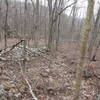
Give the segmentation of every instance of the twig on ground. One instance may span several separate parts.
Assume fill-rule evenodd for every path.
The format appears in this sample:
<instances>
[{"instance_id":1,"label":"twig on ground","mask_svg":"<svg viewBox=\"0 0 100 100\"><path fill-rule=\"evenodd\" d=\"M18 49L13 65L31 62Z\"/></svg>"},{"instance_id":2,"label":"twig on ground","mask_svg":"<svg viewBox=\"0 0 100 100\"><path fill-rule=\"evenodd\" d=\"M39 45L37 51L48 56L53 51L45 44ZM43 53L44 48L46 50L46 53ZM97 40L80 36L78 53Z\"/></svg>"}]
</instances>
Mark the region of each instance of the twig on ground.
<instances>
[{"instance_id":1,"label":"twig on ground","mask_svg":"<svg viewBox=\"0 0 100 100\"><path fill-rule=\"evenodd\" d=\"M23 71L21 66L21 72L23 77L29 88L30 92L30 93L32 96L34 100L38 100L38 99L33 92L32 88L29 82L25 76L24 72Z\"/></svg>"}]
</instances>

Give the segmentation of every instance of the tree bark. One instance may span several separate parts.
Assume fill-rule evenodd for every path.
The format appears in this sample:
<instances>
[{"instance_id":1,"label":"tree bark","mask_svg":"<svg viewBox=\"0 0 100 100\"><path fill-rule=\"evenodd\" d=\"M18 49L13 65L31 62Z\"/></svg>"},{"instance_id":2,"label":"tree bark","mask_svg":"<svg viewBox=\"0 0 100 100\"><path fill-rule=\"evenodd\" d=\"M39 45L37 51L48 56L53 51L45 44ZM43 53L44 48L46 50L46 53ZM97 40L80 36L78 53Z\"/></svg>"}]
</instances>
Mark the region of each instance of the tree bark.
<instances>
[{"instance_id":1,"label":"tree bark","mask_svg":"<svg viewBox=\"0 0 100 100\"><path fill-rule=\"evenodd\" d=\"M7 46L7 34L8 22L7 23L8 19L8 0L5 0L6 6L6 14L5 19L4 32L5 32L4 36L5 44L5 49Z\"/></svg>"},{"instance_id":2,"label":"tree bark","mask_svg":"<svg viewBox=\"0 0 100 100\"><path fill-rule=\"evenodd\" d=\"M88 56L91 61L92 56L93 48L95 44L98 34L97 30L98 28L99 21L100 17L100 6L97 14L97 16L96 21L95 21L93 29L91 35L93 37L91 37L89 46L88 51Z\"/></svg>"},{"instance_id":3,"label":"tree bark","mask_svg":"<svg viewBox=\"0 0 100 100\"><path fill-rule=\"evenodd\" d=\"M89 35L89 33L91 30L91 28L92 22L91 22L93 14L94 6L94 0L88 0L87 14L86 17L83 29L82 34L83 36L82 37L80 49L80 59L78 67L77 66L76 78L75 93L75 95L74 100L79 100L80 94L81 83L82 81L83 69L85 61L86 51L87 53L87 47Z\"/></svg>"},{"instance_id":4,"label":"tree bark","mask_svg":"<svg viewBox=\"0 0 100 100\"><path fill-rule=\"evenodd\" d=\"M48 44L48 49L50 50L52 47L52 36L53 32L52 34L52 29L53 25L52 27L53 23L53 18L51 17L53 17L52 13L53 15L52 11L53 7L52 9L52 0L48 0L49 13L49 31Z\"/></svg>"}]
</instances>

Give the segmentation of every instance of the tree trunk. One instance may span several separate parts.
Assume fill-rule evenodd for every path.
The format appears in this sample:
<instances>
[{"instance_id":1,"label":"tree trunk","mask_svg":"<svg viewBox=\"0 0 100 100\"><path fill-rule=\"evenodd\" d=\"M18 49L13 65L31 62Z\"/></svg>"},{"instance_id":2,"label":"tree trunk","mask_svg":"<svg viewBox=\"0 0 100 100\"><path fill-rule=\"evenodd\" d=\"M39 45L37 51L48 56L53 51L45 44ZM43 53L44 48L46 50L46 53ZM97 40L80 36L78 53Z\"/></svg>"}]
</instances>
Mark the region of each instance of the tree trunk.
<instances>
[{"instance_id":1,"label":"tree trunk","mask_svg":"<svg viewBox=\"0 0 100 100\"><path fill-rule=\"evenodd\" d=\"M75 26L76 28L75 23L75 22L77 11L77 6L76 8L77 4L76 3L73 7L72 16L72 20L70 30L71 41L74 41L75 32L74 34L75 31ZM77 2L77 0L73 0L76 2Z\"/></svg>"},{"instance_id":2,"label":"tree trunk","mask_svg":"<svg viewBox=\"0 0 100 100\"><path fill-rule=\"evenodd\" d=\"M52 13L53 15L52 11L53 7L52 9L52 0L48 0L49 13L49 31L48 44L48 49L50 50L52 47L52 38L53 38L52 36L53 32L52 34L52 29L53 25L52 27L53 23L53 18L51 17L53 17Z\"/></svg>"},{"instance_id":3,"label":"tree trunk","mask_svg":"<svg viewBox=\"0 0 100 100\"><path fill-rule=\"evenodd\" d=\"M98 11L96 20L94 24L94 27L91 34L92 37L91 37L89 46L88 51L88 56L90 60L91 60L93 48L95 44L98 34L97 30L98 28L99 21L100 17L100 6Z\"/></svg>"},{"instance_id":4,"label":"tree trunk","mask_svg":"<svg viewBox=\"0 0 100 100\"><path fill-rule=\"evenodd\" d=\"M5 44L5 49L7 46L7 34L8 24L7 20L8 22L8 0L5 0L6 6L6 14L5 19L4 32L5 32L4 36Z\"/></svg>"},{"instance_id":5,"label":"tree trunk","mask_svg":"<svg viewBox=\"0 0 100 100\"><path fill-rule=\"evenodd\" d=\"M85 61L85 59L87 48L88 41L89 35L90 30L91 32L91 25L92 23L91 22L93 14L94 4L94 0L88 0L87 14L86 17L83 29L82 34L83 36L82 37L80 49L80 60L79 64L77 68L76 77L76 82L75 91L75 95L74 100L79 100L80 94L81 83L82 81L83 69Z\"/></svg>"},{"instance_id":6,"label":"tree trunk","mask_svg":"<svg viewBox=\"0 0 100 100\"><path fill-rule=\"evenodd\" d=\"M34 43L36 48L37 48L38 42L39 29L39 0L36 0L36 7L35 12L36 10L36 15L35 28L36 33L33 35L35 36L34 39Z\"/></svg>"}]
</instances>

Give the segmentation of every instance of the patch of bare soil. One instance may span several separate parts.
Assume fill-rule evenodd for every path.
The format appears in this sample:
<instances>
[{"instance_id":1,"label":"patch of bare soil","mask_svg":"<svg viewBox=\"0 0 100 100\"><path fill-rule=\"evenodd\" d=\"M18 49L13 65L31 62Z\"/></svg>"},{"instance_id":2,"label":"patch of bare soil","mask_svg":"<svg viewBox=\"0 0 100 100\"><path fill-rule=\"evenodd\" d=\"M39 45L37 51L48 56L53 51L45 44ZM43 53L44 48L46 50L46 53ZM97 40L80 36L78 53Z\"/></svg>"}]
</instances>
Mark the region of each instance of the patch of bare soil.
<instances>
[{"instance_id":1,"label":"patch of bare soil","mask_svg":"<svg viewBox=\"0 0 100 100\"><path fill-rule=\"evenodd\" d=\"M28 58L25 62L25 66L22 65L22 61L0 61L0 95L1 99L0 100L33 100L31 95L29 91L29 88L22 75L21 69L23 68L24 70L24 74L27 79L29 82L32 88L33 92L39 100L73 100L74 93L75 79L75 75L77 66L79 59L79 45L75 43L63 43L65 44L61 44L58 49L59 50L52 54L51 54L48 52L44 53L40 56L32 57ZM82 87L81 92L82 90L81 96L82 100L99 100L97 95L100 93L100 51L99 51L96 58L98 60L94 62L92 62L86 66L86 71L84 71L85 75L84 73L82 84ZM0 44L1 48L3 47Z\"/></svg>"}]
</instances>

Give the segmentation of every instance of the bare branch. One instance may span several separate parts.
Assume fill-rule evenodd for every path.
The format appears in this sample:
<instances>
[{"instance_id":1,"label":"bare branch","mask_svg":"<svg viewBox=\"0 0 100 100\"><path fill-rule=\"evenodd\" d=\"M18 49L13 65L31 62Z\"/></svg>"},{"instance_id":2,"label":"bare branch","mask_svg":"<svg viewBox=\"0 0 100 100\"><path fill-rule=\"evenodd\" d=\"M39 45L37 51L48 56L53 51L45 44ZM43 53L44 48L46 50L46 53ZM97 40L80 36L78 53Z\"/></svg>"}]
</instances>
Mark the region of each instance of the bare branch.
<instances>
[{"instance_id":1,"label":"bare branch","mask_svg":"<svg viewBox=\"0 0 100 100\"><path fill-rule=\"evenodd\" d=\"M35 10L35 5L33 0L31 0L32 5Z\"/></svg>"},{"instance_id":2,"label":"bare branch","mask_svg":"<svg viewBox=\"0 0 100 100\"><path fill-rule=\"evenodd\" d=\"M27 84L29 88L31 94L34 100L38 100L34 93L33 94L32 88L30 84L26 78L25 77L24 75L23 77Z\"/></svg>"},{"instance_id":3,"label":"bare branch","mask_svg":"<svg viewBox=\"0 0 100 100\"><path fill-rule=\"evenodd\" d=\"M77 1L67 6L60 11L54 20L54 22L58 19L58 15L59 16L68 8L77 3Z\"/></svg>"},{"instance_id":4,"label":"bare branch","mask_svg":"<svg viewBox=\"0 0 100 100\"><path fill-rule=\"evenodd\" d=\"M58 15L60 15L68 8L77 3L77 1L67 6L60 11Z\"/></svg>"},{"instance_id":5,"label":"bare branch","mask_svg":"<svg viewBox=\"0 0 100 100\"><path fill-rule=\"evenodd\" d=\"M32 96L34 100L38 100L34 93L33 92L32 88L29 82L25 76L25 73L24 75L23 71L21 67L21 72L23 77L29 88L30 92L30 93Z\"/></svg>"}]
</instances>

